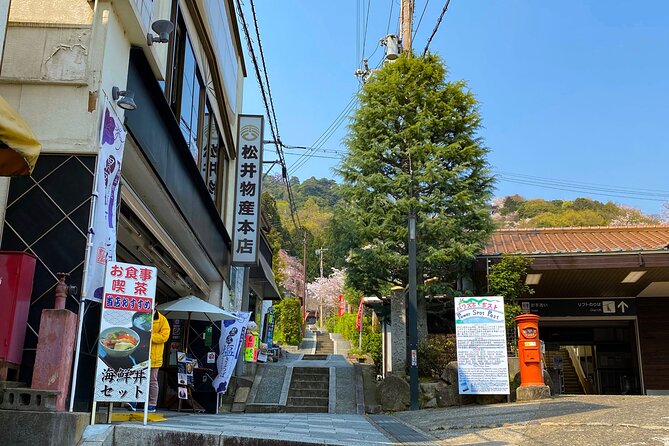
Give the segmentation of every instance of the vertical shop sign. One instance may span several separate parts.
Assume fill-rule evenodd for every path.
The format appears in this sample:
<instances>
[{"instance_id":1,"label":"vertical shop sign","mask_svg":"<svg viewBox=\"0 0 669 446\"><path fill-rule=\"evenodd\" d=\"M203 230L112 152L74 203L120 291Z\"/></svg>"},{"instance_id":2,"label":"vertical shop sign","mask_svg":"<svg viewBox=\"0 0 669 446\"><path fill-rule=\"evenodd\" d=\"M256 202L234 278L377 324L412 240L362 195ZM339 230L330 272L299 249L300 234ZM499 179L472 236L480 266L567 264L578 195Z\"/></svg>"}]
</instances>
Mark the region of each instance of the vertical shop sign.
<instances>
[{"instance_id":1,"label":"vertical shop sign","mask_svg":"<svg viewBox=\"0 0 669 446\"><path fill-rule=\"evenodd\" d=\"M233 236L233 263L240 265L257 263L259 250L259 224L261 189L262 167L263 117L251 115L240 115L238 123L237 148L237 160Z\"/></svg>"},{"instance_id":2,"label":"vertical shop sign","mask_svg":"<svg viewBox=\"0 0 669 446\"><path fill-rule=\"evenodd\" d=\"M94 198L89 231L89 246L86 257L85 275L82 290L82 298L101 302L104 280L106 262L116 260L116 244L118 199L121 176L121 168L126 132L108 99L105 99L102 116L100 150L97 158L94 191Z\"/></svg>"},{"instance_id":3,"label":"vertical shop sign","mask_svg":"<svg viewBox=\"0 0 669 446\"><path fill-rule=\"evenodd\" d=\"M149 359L155 295L157 270L153 267L115 262L108 262L105 276L95 381L94 400L105 402L136 402L148 400L149 373L150 363Z\"/></svg>"},{"instance_id":4,"label":"vertical shop sign","mask_svg":"<svg viewBox=\"0 0 669 446\"><path fill-rule=\"evenodd\" d=\"M484 297L455 297L456 343L457 347L459 394L509 394L509 384L505 319L503 298L499 296L488 296Z\"/></svg>"}]
</instances>

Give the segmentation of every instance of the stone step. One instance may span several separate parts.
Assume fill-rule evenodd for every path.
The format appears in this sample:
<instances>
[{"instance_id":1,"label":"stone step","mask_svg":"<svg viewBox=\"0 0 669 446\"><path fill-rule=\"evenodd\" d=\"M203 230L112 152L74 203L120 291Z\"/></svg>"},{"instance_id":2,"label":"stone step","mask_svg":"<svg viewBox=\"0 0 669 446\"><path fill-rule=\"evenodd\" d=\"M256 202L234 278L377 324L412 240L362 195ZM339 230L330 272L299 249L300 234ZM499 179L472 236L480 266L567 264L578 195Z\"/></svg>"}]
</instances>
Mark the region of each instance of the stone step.
<instances>
[{"instance_id":1,"label":"stone step","mask_svg":"<svg viewBox=\"0 0 669 446\"><path fill-rule=\"evenodd\" d=\"M303 355L302 360L326 360L328 359L328 355L326 354L320 354L306 355L307 354Z\"/></svg>"},{"instance_id":2,"label":"stone step","mask_svg":"<svg viewBox=\"0 0 669 446\"><path fill-rule=\"evenodd\" d=\"M292 389L292 387L289 391L288 396L289 398L294 397L308 397L329 398L329 388L318 389L298 388Z\"/></svg>"},{"instance_id":3,"label":"stone step","mask_svg":"<svg viewBox=\"0 0 669 446\"><path fill-rule=\"evenodd\" d=\"M305 374L303 375L293 375L292 379L290 380L293 382L301 381L302 382L312 382L323 383L323 382L327 383L329 380L329 376L327 375L309 375Z\"/></svg>"},{"instance_id":4,"label":"stone step","mask_svg":"<svg viewBox=\"0 0 669 446\"><path fill-rule=\"evenodd\" d=\"M328 413L328 406L285 406L285 413Z\"/></svg>"},{"instance_id":5,"label":"stone step","mask_svg":"<svg viewBox=\"0 0 669 446\"><path fill-rule=\"evenodd\" d=\"M247 404L245 408L245 413L285 413L285 406L281 406L276 404Z\"/></svg>"},{"instance_id":6,"label":"stone step","mask_svg":"<svg viewBox=\"0 0 669 446\"><path fill-rule=\"evenodd\" d=\"M321 407L323 406L327 408L329 403L329 397L290 397L289 395L287 402L287 406L291 406L316 407Z\"/></svg>"},{"instance_id":7,"label":"stone step","mask_svg":"<svg viewBox=\"0 0 669 446\"><path fill-rule=\"evenodd\" d=\"M329 368L309 367L293 367L293 376L300 375L300 376L304 375L304 376L308 375L321 376L329 376Z\"/></svg>"},{"instance_id":8,"label":"stone step","mask_svg":"<svg viewBox=\"0 0 669 446\"><path fill-rule=\"evenodd\" d=\"M290 386L290 390L294 389L299 390L329 390L329 382L301 381L293 381Z\"/></svg>"}]
</instances>

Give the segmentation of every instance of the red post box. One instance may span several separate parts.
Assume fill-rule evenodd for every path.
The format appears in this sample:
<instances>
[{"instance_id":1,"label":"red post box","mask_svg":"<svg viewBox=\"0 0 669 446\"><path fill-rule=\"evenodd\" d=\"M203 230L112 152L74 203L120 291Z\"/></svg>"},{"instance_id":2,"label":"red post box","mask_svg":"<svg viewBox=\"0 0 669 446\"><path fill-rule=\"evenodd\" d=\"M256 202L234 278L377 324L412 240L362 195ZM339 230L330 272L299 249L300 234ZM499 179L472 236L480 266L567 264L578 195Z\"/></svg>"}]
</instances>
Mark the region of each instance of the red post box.
<instances>
[{"instance_id":1,"label":"red post box","mask_svg":"<svg viewBox=\"0 0 669 446\"><path fill-rule=\"evenodd\" d=\"M518 345L520 368L521 386L545 386L541 366L541 346L538 327L539 316L532 314L523 314L515 317L517 323L518 337Z\"/></svg>"},{"instance_id":2,"label":"red post box","mask_svg":"<svg viewBox=\"0 0 669 446\"><path fill-rule=\"evenodd\" d=\"M30 253L5 251L0 253L0 380L7 380L8 370L18 371L18 367L21 363L22 359L27 320L30 306L36 260Z\"/></svg>"}]
</instances>

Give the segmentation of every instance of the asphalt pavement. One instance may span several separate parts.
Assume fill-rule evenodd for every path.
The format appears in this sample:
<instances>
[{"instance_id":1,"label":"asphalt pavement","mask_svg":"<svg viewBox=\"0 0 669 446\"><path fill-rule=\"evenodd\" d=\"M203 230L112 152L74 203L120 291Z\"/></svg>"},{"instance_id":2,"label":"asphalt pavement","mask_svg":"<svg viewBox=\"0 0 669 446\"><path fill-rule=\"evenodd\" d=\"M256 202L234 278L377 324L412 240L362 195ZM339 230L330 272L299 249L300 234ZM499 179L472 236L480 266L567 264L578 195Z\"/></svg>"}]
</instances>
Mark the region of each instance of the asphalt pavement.
<instances>
[{"instance_id":1,"label":"asphalt pavement","mask_svg":"<svg viewBox=\"0 0 669 446\"><path fill-rule=\"evenodd\" d=\"M658 446L669 446L669 396L619 396L591 395L587 396L563 396L535 402L469 406L395 413L395 417L436 440L439 445L484 445L489 446L514 445L579 446L583 445Z\"/></svg>"}]
</instances>

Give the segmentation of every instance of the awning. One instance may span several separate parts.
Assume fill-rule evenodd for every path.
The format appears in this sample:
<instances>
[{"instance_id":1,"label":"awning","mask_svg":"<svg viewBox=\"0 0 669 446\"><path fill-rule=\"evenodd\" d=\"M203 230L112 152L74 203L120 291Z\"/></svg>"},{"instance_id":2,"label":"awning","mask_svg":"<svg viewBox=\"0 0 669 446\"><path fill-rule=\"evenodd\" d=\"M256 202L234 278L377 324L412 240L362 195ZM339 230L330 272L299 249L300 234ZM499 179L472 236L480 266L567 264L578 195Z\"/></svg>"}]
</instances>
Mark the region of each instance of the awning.
<instances>
[{"instance_id":1,"label":"awning","mask_svg":"<svg viewBox=\"0 0 669 446\"><path fill-rule=\"evenodd\" d=\"M31 174L35 165L41 149L41 145L27 123L23 119L5 100L4 98L0 96L0 176L27 176Z\"/></svg>"},{"instance_id":2,"label":"awning","mask_svg":"<svg viewBox=\"0 0 669 446\"><path fill-rule=\"evenodd\" d=\"M257 285L262 288L262 298L268 300L277 300L281 298L278 288L276 284L271 266L267 261L262 254L259 257L260 266L251 266L250 277L252 282L252 286Z\"/></svg>"}]
</instances>

